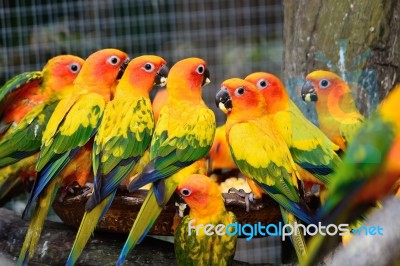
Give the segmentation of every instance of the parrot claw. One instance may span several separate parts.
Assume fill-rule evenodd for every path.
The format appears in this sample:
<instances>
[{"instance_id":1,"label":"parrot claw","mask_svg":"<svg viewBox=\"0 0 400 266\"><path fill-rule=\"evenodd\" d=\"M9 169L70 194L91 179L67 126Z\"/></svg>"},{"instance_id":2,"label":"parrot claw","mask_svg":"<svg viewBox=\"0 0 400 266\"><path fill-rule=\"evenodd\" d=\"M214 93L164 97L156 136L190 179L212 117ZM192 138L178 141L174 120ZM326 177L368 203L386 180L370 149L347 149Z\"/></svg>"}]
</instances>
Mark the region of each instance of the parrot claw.
<instances>
[{"instance_id":1,"label":"parrot claw","mask_svg":"<svg viewBox=\"0 0 400 266\"><path fill-rule=\"evenodd\" d=\"M92 191L94 187L94 184L92 183L86 183L85 186L82 191L82 195L86 197L90 197L92 195Z\"/></svg>"},{"instance_id":2,"label":"parrot claw","mask_svg":"<svg viewBox=\"0 0 400 266\"><path fill-rule=\"evenodd\" d=\"M234 193L238 195L243 198L244 198L245 202L246 210L246 212L249 212L250 210L250 202L254 202L254 198L255 199L253 192L247 193L242 189L237 190L236 188L230 188L228 191L228 193Z\"/></svg>"}]
</instances>

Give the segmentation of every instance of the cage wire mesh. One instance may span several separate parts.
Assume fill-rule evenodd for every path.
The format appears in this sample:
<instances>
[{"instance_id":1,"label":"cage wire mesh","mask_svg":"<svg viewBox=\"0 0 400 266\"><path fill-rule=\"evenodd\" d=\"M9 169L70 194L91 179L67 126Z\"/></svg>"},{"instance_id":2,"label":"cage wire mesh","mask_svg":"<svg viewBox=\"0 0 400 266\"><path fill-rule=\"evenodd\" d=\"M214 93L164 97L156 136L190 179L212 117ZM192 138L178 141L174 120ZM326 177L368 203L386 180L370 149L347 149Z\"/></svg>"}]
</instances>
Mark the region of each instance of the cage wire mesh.
<instances>
[{"instance_id":1,"label":"cage wire mesh","mask_svg":"<svg viewBox=\"0 0 400 266\"><path fill-rule=\"evenodd\" d=\"M70 0L16 0L14 1L0 1L0 23L1 27L0 48L0 85L17 74L27 71L40 70L51 57L61 54L74 54L84 58L98 49L113 47L125 51L132 57L144 54L154 54L164 57L170 65L181 59L194 56L204 58L207 62L210 70L212 83L203 89L203 95L208 106L214 110L217 117L218 124L222 124L226 116L216 109L214 102L215 94L221 82L229 77L243 77L254 71L266 71L280 75L282 60L282 6L280 0L224 0L220 1L210 0L196 1L174 0L92 0L88 1ZM263 262L280 263L280 242L273 238L266 238L263 243L251 243L257 247L243 249L248 262L258 263Z\"/></svg>"},{"instance_id":2,"label":"cage wire mesh","mask_svg":"<svg viewBox=\"0 0 400 266\"><path fill-rule=\"evenodd\" d=\"M17 0L13 1L0 1L0 20L1 29L0 48L0 79L1 85L14 75L27 71L40 70L51 57L64 53L74 54L85 58L91 53L99 49L111 47L120 49L126 52L132 57L143 54L155 54L164 57L170 65L181 59L194 56L204 58L207 62L210 70L212 83L203 90L204 100L215 111L219 125L224 121L224 115L215 108L214 97L219 85L224 79L232 77L243 77L253 71L268 71L279 75L281 70L282 54L282 6L279 0L254 0L250 1L226 0L221 1L207 0L202 1L168 0L139 0L135 1L121 0L95 0L91 1L61 0L50 1L38 0Z\"/></svg>"}]
</instances>

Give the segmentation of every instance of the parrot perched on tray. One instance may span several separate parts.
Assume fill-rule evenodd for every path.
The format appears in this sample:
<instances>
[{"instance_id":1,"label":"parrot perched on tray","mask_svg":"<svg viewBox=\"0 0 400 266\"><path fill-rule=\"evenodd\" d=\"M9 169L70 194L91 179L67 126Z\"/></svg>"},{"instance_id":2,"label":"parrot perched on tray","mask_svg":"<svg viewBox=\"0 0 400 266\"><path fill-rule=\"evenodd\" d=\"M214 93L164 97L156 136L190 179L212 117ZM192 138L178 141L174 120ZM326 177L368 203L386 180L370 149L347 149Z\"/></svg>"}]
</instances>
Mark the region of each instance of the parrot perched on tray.
<instances>
[{"instance_id":1,"label":"parrot perched on tray","mask_svg":"<svg viewBox=\"0 0 400 266\"><path fill-rule=\"evenodd\" d=\"M263 96L257 87L250 82L237 78L225 80L221 85L221 88L216 95L216 103L219 109L227 114L226 129L226 136L231 152L233 158L242 173L253 180L270 196L281 206L282 215L284 222L292 224L297 221L296 217L307 223L314 223L315 219L304 202L299 195L298 187L297 183L298 175L295 164L283 137L276 128L265 111L267 107ZM293 236L293 243L297 254L300 260L307 253L303 233L299 232Z\"/></svg>"},{"instance_id":2,"label":"parrot perched on tray","mask_svg":"<svg viewBox=\"0 0 400 266\"><path fill-rule=\"evenodd\" d=\"M178 184L177 192L183 199L190 208L189 214L182 219L176 230L174 239L175 253L179 265L231 265L236 250L237 234L231 235L225 233L221 235L214 234L210 235L205 235L204 226L210 224L216 226L221 224L227 226L236 222L236 217L232 212L228 212L225 208L225 204L218 184L214 181L205 175L194 174L186 177ZM199 230L195 230L197 225L202 225Z\"/></svg>"},{"instance_id":3,"label":"parrot perched on tray","mask_svg":"<svg viewBox=\"0 0 400 266\"><path fill-rule=\"evenodd\" d=\"M201 94L202 86L209 83L209 72L204 60L197 58L188 58L177 62L170 70L167 83L168 101L162 109L154 132L150 147L150 161L145 167L142 173L135 177L128 186L128 191L134 191L148 183L153 183L136 219L116 264L121 266L130 250L145 236L166 203L175 191L178 177L182 176L182 169L190 174L194 173L199 170L196 162L207 154L212 144L215 132L215 116L212 110L208 108L202 99Z\"/></svg>"},{"instance_id":4,"label":"parrot perched on tray","mask_svg":"<svg viewBox=\"0 0 400 266\"><path fill-rule=\"evenodd\" d=\"M65 89L71 85L77 76L84 62L84 60L79 57L71 55L61 55L50 59L44 67L42 71L28 72L18 75L6 83L0 90L0 115L1 133L2 137L0 140L0 199L7 195L10 190L27 180L36 176L35 167L37 157L36 155L40 148L42 133L55 106L51 103L58 100Z\"/></svg>"},{"instance_id":5,"label":"parrot perched on tray","mask_svg":"<svg viewBox=\"0 0 400 266\"><path fill-rule=\"evenodd\" d=\"M81 149L95 134L100 123L106 103L110 100L111 89L115 84L121 70L127 62L128 58L127 54L116 49L103 49L94 53L87 58L68 95L58 102L43 133L42 144L36 168L38 174L22 217L27 215L33 203L37 201L30 225L21 251L17 263L19 265L25 264L32 255L39 239L42 227L63 175L59 175L72 159L79 153L84 153L86 149Z\"/></svg>"},{"instance_id":6,"label":"parrot perched on tray","mask_svg":"<svg viewBox=\"0 0 400 266\"><path fill-rule=\"evenodd\" d=\"M306 76L306 84L303 86L301 94L304 101L311 101L315 102L315 107L317 112L319 125L320 129L336 144L340 147L342 151L346 151L347 144L352 142L353 137L364 121L364 117L357 109L351 90L344 80L334 73L327 71L318 70L310 73Z\"/></svg>"},{"instance_id":7,"label":"parrot perched on tray","mask_svg":"<svg viewBox=\"0 0 400 266\"><path fill-rule=\"evenodd\" d=\"M66 265L74 265L98 223L108 210L116 194L118 185L129 173L146 151L150 143L154 128L154 119L149 94L154 85L166 86L168 70L164 59L158 56L146 55L132 59L126 69L115 90L115 97L107 104L101 124L95 137L94 144L93 165L95 176L93 192L86 205L86 210L80 226Z\"/></svg>"},{"instance_id":8,"label":"parrot perched on tray","mask_svg":"<svg viewBox=\"0 0 400 266\"><path fill-rule=\"evenodd\" d=\"M378 108L365 122L356 134L348 148L343 160L343 164L337 171L331 184L328 188L328 196L324 205L323 204L317 216L326 224L341 224L345 223L349 224L357 219L378 201L390 194L394 193L400 178L400 112L397 111L400 100L400 84L397 85L382 102ZM310 241L310 247L311 253L304 265L309 265L316 262L318 258L324 255L328 250L320 251L325 247L329 245L323 241L329 241L329 238L325 238L321 235L317 235Z\"/></svg>"}]
</instances>

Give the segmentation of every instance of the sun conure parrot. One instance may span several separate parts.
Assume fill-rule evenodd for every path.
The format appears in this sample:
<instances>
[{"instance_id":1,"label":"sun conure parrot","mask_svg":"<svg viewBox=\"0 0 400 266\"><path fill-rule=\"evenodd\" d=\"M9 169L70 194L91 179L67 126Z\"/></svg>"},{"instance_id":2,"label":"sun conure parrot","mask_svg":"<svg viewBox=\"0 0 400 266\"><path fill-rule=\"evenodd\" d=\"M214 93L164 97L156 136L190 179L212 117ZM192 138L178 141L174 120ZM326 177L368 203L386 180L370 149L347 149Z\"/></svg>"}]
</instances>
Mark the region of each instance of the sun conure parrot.
<instances>
[{"instance_id":1,"label":"sun conure parrot","mask_svg":"<svg viewBox=\"0 0 400 266\"><path fill-rule=\"evenodd\" d=\"M28 262L28 257L32 257L36 245L46 216L62 178L61 172L71 160L91 138L96 132L101 120L106 103L110 100L111 87L115 84L121 68L127 63L128 57L125 53L115 49L103 49L94 53L87 58L73 84L70 94L59 102L52 113L42 137L42 144L36 168L38 174L22 217L27 215L33 203L37 201L31 222L21 251L17 262L18 266Z\"/></svg>"},{"instance_id":2,"label":"sun conure parrot","mask_svg":"<svg viewBox=\"0 0 400 266\"><path fill-rule=\"evenodd\" d=\"M400 84L398 84L382 102L378 108L364 124L355 135L344 156L342 165L337 171L332 182L328 188L328 196L318 215L321 220L326 224L349 224L356 220L378 201L394 191L400 179L400 112L397 111L400 100ZM312 250L305 265L315 263L318 258L323 256L328 250L321 250L328 245L329 238L325 238L321 235L316 235L310 243L310 250Z\"/></svg>"},{"instance_id":3,"label":"sun conure parrot","mask_svg":"<svg viewBox=\"0 0 400 266\"><path fill-rule=\"evenodd\" d=\"M15 127L32 108L41 103L48 100L50 96L68 86L74 81L81 68L84 61L82 58L71 55L60 55L50 59L46 64L41 71L26 72L18 75L7 81L0 89L0 135L6 133L8 129Z\"/></svg>"},{"instance_id":4,"label":"sun conure parrot","mask_svg":"<svg viewBox=\"0 0 400 266\"><path fill-rule=\"evenodd\" d=\"M204 60L197 58L188 58L177 62L170 70L167 83L168 99L167 103L162 109L152 139L150 149L150 161L145 167L142 173L132 180L128 187L128 191L134 191L148 183L153 183L132 228L118 260L117 264L121 265L124 261L126 256L132 247L145 236L159 214L163 206L169 199L175 191L177 184L176 180L180 175L179 171L192 164L206 155L212 144L215 132L215 116L212 110L208 108L202 99L201 92L202 86L209 83L209 72ZM190 174L194 172L190 168L185 170ZM196 172L198 167L193 167ZM177 172L177 176L171 176Z\"/></svg>"},{"instance_id":5,"label":"sun conure parrot","mask_svg":"<svg viewBox=\"0 0 400 266\"><path fill-rule=\"evenodd\" d=\"M118 185L130 172L143 155L150 144L154 128L154 119L149 94L154 85L166 86L168 70L164 59L158 56L146 55L132 59L126 69L115 90L115 97L107 104L101 124L94 140L93 169L95 176L93 192L86 205L84 215L66 265L74 265L98 223L108 210L116 194Z\"/></svg>"},{"instance_id":6,"label":"sun conure parrot","mask_svg":"<svg viewBox=\"0 0 400 266\"><path fill-rule=\"evenodd\" d=\"M336 144L340 147L342 151L346 151L347 144L352 142L354 135L363 123L364 118L357 109L351 90L344 80L334 73L322 70L312 72L306 76L306 82L302 89L302 97L304 101L313 101L317 112L319 125L320 129Z\"/></svg>"},{"instance_id":7,"label":"sun conure parrot","mask_svg":"<svg viewBox=\"0 0 400 266\"><path fill-rule=\"evenodd\" d=\"M274 125L283 136L288 147L295 162L298 166L300 177L306 190L311 190L312 184L317 184L322 185L322 191L325 185L329 184L332 175L342 161L336 152L340 148L335 144L316 126L307 119L300 110L290 98L285 87L279 78L272 74L264 72L257 72L249 75L244 79L255 85L262 93L266 102L266 110Z\"/></svg>"},{"instance_id":8,"label":"sun conure parrot","mask_svg":"<svg viewBox=\"0 0 400 266\"><path fill-rule=\"evenodd\" d=\"M296 217L307 223L314 223L314 219L307 207L299 195L297 180L298 174L296 167L284 138L275 127L265 111L267 107L264 98L259 89L251 83L242 79L236 78L225 80L221 85L221 88L216 95L216 104L223 112L227 114L226 129L226 137L231 151L232 157L241 172L253 180L272 198L280 204L283 219L285 223L293 224L297 221ZM302 232L298 232L296 235L292 235L295 249L298 256L299 260L306 254L306 247Z\"/></svg>"},{"instance_id":9,"label":"sun conure parrot","mask_svg":"<svg viewBox=\"0 0 400 266\"><path fill-rule=\"evenodd\" d=\"M46 106L60 97L60 92L71 85L77 76L84 62L84 60L79 57L71 55L61 55L50 59L41 71L23 73L8 81L0 90L0 122L2 129L0 135L4 136L0 139L0 199L2 199L8 192L26 179L34 178L35 173L36 154L40 149L42 133L50 115L54 108ZM28 118L22 119L29 113ZM23 121L20 126L21 119ZM26 158L31 155L33 157Z\"/></svg>"},{"instance_id":10,"label":"sun conure parrot","mask_svg":"<svg viewBox=\"0 0 400 266\"><path fill-rule=\"evenodd\" d=\"M236 250L237 234L230 235L226 233L226 226L233 224L237 221L234 213L226 211L225 204L219 186L215 181L204 175L194 174L188 176L179 183L177 188L177 192L183 199L190 208L189 214L182 219L176 230L174 240L175 254L179 265L231 265ZM209 224L213 225L215 230L215 226L225 225L222 235L217 235L214 230L212 235L205 234L204 226ZM196 234L196 226L200 227Z\"/></svg>"}]
</instances>

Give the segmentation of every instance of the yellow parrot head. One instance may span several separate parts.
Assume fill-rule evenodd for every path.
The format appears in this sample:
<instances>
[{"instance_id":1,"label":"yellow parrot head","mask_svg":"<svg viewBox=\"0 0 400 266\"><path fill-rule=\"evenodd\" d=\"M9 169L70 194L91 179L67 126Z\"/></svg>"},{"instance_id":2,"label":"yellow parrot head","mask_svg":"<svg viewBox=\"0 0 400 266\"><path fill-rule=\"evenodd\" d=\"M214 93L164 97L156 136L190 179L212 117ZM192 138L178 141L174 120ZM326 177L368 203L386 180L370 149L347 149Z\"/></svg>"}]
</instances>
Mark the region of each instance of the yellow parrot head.
<instances>
[{"instance_id":1,"label":"yellow parrot head","mask_svg":"<svg viewBox=\"0 0 400 266\"><path fill-rule=\"evenodd\" d=\"M334 73L327 71L318 70L310 73L306 77L306 82L303 86L301 92L303 101L309 102L312 101L318 101L318 99L325 100L329 97L339 99L345 94L349 93L350 89L346 83L341 77Z\"/></svg>"},{"instance_id":2,"label":"yellow parrot head","mask_svg":"<svg viewBox=\"0 0 400 266\"><path fill-rule=\"evenodd\" d=\"M121 79L119 83L127 82L131 84L135 84L137 88L142 88L148 92L152 89L153 85L165 86L167 82L168 68L166 65L167 62L162 58L158 56L150 55L144 55L132 59L127 66Z\"/></svg>"},{"instance_id":3,"label":"yellow parrot head","mask_svg":"<svg viewBox=\"0 0 400 266\"><path fill-rule=\"evenodd\" d=\"M216 95L216 104L218 108L228 115L237 114L244 115L252 113L252 117L257 113L264 113L266 106L263 96L260 91L256 86L249 82L245 80L237 78L233 78L224 81L221 85L220 89Z\"/></svg>"},{"instance_id":4,"label":"yellow parrot head","mask_svg":"<svg viewBox=\"0 0 400 266\"><path fill-rule=\"evenodd\" d=\"M276 76L272 74L264 72L256 72L246 76L245 80L250 82L256 86L260 90L263 95L268 107L270 108L274 107L278 107L282 106L282 108L286 107L289 100L289 97L287 93L284 85L280 79Z\"/></svg>"},{"instance_id":5,"label":"yellow parrot head","mask_svg":"<svg viewBox=\"0 0 400 266\"><path fill-rule=\"evenodd\" d=\"M70 55L62 55L51 58L44 67L42 72L43 72L44 81L46 82L45 89L52 93L56 92L62 89L67 86L72 84L78 75L85 61L81 58L76 56Z\"/></svg>"}]
</instances>

